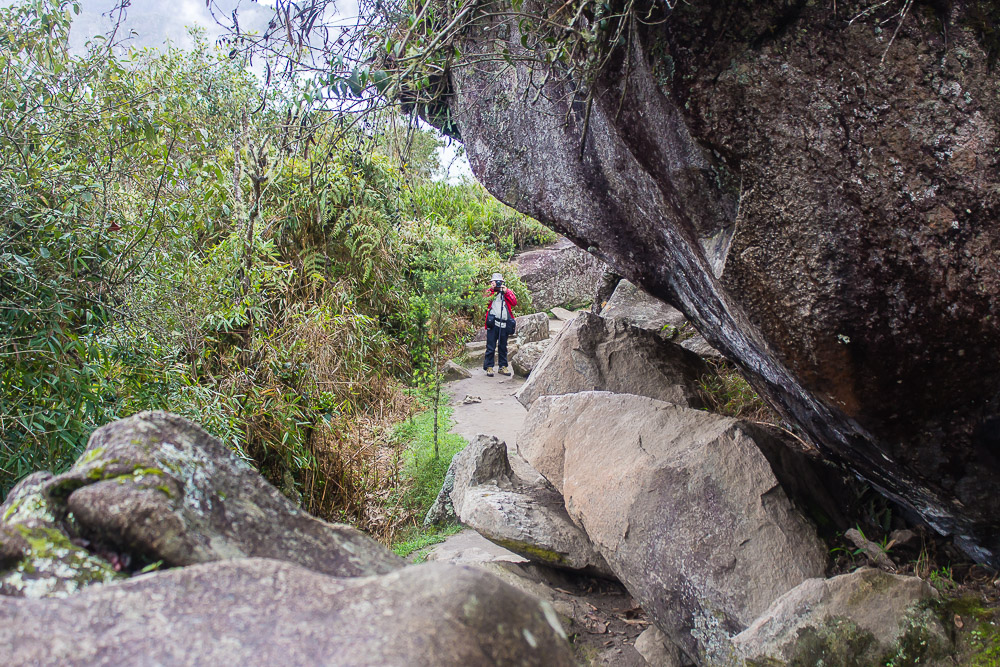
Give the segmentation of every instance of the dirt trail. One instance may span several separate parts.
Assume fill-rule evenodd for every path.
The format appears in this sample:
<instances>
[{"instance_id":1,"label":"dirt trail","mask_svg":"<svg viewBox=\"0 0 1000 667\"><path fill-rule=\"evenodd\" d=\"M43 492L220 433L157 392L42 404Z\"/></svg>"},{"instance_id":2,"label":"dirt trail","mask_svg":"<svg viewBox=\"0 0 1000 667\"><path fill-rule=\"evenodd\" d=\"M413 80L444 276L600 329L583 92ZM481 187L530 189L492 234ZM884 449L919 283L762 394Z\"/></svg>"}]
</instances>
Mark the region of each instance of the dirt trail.
<instances>
[{"instance_id":1,"label":"dirt trail","mask_svg":"<svg viewBox=\"0 0 1000 667\"><path fill-rule=\"evenodd\" d=\"M611 665L627 667L643 667L647 664L632 646L637 636L648 624L642 611L619 583L574 575L531 564L522 557L492 543L471 529L466 529L426 551L426 560L438 560L484 568L513 585L550 602L566 620L567 629L582 665ZM507 444L510 463L516 474L527 481L541 478L516 452L516 435L522 429L527 410L513 397L526 380L517 376L486 376L482 369L482 355L472 358L457 361L473 372L473 377L446 384L455 425L451 431L471 440L478 434L494 435ZM567 322L550 318L550 337L554 337ZM466 402L466 397L479 398L480 402Z\"/></svg>"},{"instance_id":2,"label":"dirt trail","mask_svg":"<svg viewBox=\"0 0 1000 667\"><path fill-rule=\"evenodd\" d=\"M464 364L474 375L470 378L445 384L445 389L451 396L450 404L453 408L453 418L455 425L450 431L461 435L470 441L478 434L494 435L506 443L512 468L523 479L533 481L540 476L516 453L516 433L522 429L527 410L514 397L514 393L524 384L525 379L518 376L504 376L497 374L492 377L487 376L482 369L482 355L464 360ZM550 339L555 337L567 322L550 317ZM482 400L477 403L464 403L466 397L476 397Z\"/></svg>"}]
</instances>

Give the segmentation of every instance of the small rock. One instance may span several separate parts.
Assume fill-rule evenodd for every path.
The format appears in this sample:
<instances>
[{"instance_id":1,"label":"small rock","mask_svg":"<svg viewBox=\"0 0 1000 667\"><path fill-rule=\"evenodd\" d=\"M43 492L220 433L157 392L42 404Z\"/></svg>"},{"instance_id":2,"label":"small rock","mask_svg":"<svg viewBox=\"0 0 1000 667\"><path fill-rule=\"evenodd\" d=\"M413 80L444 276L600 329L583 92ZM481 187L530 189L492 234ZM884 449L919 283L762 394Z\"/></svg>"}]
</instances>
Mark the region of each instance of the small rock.
<instances>
[{"instance_id":1,"label":"small rock","mask_svg":"<svg viewBox=\"0 0 1000 667\"><path fill-rule=\"evenodd\" d=\"M851 573L827 579L808 579L776 600L752 625L734 638L733 643L746 659L758 661L775 660L790 661L794 664L814 664L826 653L838 652L845 664L875 664L896 645L905 643L907 659L925 664L948 646L947 634L934 614L918 608L920 601L937 596L936 591L926 582L916 577L896 575L870 568L863 568Z\"/></svg>"},{"instance_id":2,"label":"small rock","mask_svg":"<svg viewBox=\"0 0 1000 667\"><path fill-rule=\"evenodd\" d=\"M694 336L684 340L679 343L680 346L705 358L720 359L724 359L723 355L709 344L699 333Z\"/></svg>"},{"instance_id":3,"label":"small rock","mask_svg":"<svg viewBox=\"0 0 1000 667\"><path fill-rule=\"evenodd\" d=\"M520 316L516 318L516 334L517 341L521 344L530 343L547 340L549 337L549 318L545 313L540 312L527 315Z\"/></svg>"},{"instance_id":4,"label":"small rock","mask_svg":"<svg viewBox=\"0 0 1000 667\"><path fill-rule=\"evenodd\" d=\"M857 547L864 552L872 563L885 570L891 572L896 572L897 566L880 545L865 538L861 532L855 528L851 528L845 532L844 537L850 541Z\"/></svg>"},{"instance_id":5,"label":"small rock","mask_svg":"<svg viewBox=\"0 0 1000 667\"><path fill-rule=\"evenodd\" d=\"M587 537L568 517L561 497L548 483L532 484L518 478L510 466L505 443L492 436L480 435L452 460L454 479L451 497L455 512L461 522L469 526L491 541L524 557L550 566L611 576L611 572L604 560L594 549Z\"/></svg>"},{"instance_id":6,"label":"small rock","mask_svg":"<svg viewBox=\"0 0 1000 667\"><path fill-rule=\"evenodd\" d=\"M545 340L525 344L520 346L516 354L513 354L510 359L512 369L519 375L527 377L541 358L546 350L550 347L552 340L547 339Z\"/></svg>"},{"instance_id":7,"label":"small rock","mask_svg":"<svg viewBox=\"0 0 1000 667\"><path fill-rule=\"evenodd\" d=\"M897 547L916 548L920 546L921 542L919 534L917 532L907 529L899 529L891 532L889 536L890 543Z\"/></svg>"},{"instance_id":8,"label":"small rock","mask_svg":"<svg viewBox=\"0 0 1000 667\"><path fill-rule=\"evenodd\" d=\"M462 402L464 404L476 404L482 402L482 398L480 396L466 395Z\"/></svg>"},{"instance_id":9,"label":"small rock","mask_svg":"<svg viewBox=\"0 0 1000 667\"><path fill-rule=\"evenodd\" d=\"M576 317L576 313L570 311L560 307L555 307L550 310L555 318L561 321L568 321L573 319Z\"/></svg>"},{"instance_id":10,"label":"small rock","mask_svg":"<svg viewBox=\"0 0 1000 667\"><path fill-rule=\"evenodd\" d=\"M466 352L470 357L481 356L485 353L486 345L486 340L476 341L470 342L465 345Z\"/></svg>"},{"instance_id":11,"label":"small rock","mask_svg":"<svg viewBox=\"0 0 1000 667\"><path fill-rule=\"evenodd\" d=\"M649 626L636 640L634 646L650 667L683 667L691 663L684 658L680 650L655 626Z\"/></svg>"},{"instance_id":12,"label":"small rock","mask_svg":"<svg viewBox=\"0 0 1000 667\"><path fill-rule=\"evenodd\" d=\"M443 370L444 381L452 381L472 378L472 373L467 369L451 360L450 360L445 363Z\"/></svg>"}]
</instances>

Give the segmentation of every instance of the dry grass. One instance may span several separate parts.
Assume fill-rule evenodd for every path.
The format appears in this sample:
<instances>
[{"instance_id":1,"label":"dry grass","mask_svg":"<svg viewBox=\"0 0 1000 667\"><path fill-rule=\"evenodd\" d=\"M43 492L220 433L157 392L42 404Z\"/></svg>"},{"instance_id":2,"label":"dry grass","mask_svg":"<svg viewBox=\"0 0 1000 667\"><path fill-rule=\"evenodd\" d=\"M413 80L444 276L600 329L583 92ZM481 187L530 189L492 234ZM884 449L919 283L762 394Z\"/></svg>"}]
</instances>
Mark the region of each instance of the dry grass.
<instances>
[{"instance_id":1,"label":"dry grass","mask_svg":"<svg viewBox=\"0 0 1000 667\"><path fill-rule=\"evenodd\" d=\"M702 397L709 411L722 415L773 426L779 426L781 422L780 417L760 397L734 366L725 361L709 359L705 360L713 371L703 376L699 383Z\"/></svg>"},{"instance_id":2,"label":"dry grass","mask_svg":"<svg viewBox=\"0 0 1000 667\"><path fill-rule=\"evenodd\" d=\"M398 388L392 399L380 404L377 414L361 414L314 431L310 443L310 449L316 461L315 469L307 471L304 483L303 505L309 512L324 519L351 523L383 542L390 541L399 521L385 501L398 490L404 444L397 442L392 436L393 425L406 419L414 408L414 402Z\"/></svg>"}]
</instances>

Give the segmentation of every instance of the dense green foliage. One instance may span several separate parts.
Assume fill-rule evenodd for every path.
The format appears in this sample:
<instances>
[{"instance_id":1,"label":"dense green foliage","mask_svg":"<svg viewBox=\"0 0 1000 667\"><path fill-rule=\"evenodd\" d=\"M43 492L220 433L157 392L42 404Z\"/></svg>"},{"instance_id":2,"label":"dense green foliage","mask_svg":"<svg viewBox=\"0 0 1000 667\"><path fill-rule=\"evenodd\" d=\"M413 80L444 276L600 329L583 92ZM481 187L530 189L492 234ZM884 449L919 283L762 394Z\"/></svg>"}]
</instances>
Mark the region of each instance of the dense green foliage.
<instances>
[{"instance_id":1,"label":"dense green foliage","mask_svg":"<svg viewBox=\"0 0 1000 667\"><path fill-rule=\"evenodd\" d=\"M510 258L516 250L533 245L542 245L555 241L557 237L552 231L533 220L504 205L488 194L479 183L468 183L456 186L445 183L425 181L415 185L413 189L413 208L416 216L442 222L455 231L463 242L473 244L480 243L500 254L504 258Z\"/></svg>"},{"instance_id":2,"label":"dense green foliage","mask_svg":"<svg viewBox=\"0 0 1000 667\"><path fill-rule=\"evenodd\" d=\"M462 436L450 433L442 433L439 457L434 456L434 437L431 411L427 411L415 417L412 421L401 424L397 432L397 437L410 445L406 453L403 473L416 482L404 492L401 498L401 504L407 508L411 508L422 518L430 508L437 496L452 458L465 447L466 443ZM443 408L441 416L445 432L452 426L450 408Z\"/></svg>"},{"instance_id":3,"label":"dense green foliage","mask_svg":"<svg viewBox=\"0 0 1000 667\"><path fill-rule=\"evenodd\" d=\"M389 436L391 425L412 411L403 387L429 375L479 318L477 294L517 247L546 238L539 225L503 207L477 186L434 183L436 138L421 133L416 154L399 148L414 135L395 130L397 118L374 119L361 131L335 113L311 110L308 97L293 86L263 88L234 60L219 56L203 42L196 51L134 51L118 57L98 39L81 57L68 52L66 42L74 5L39 0L0 10L0 466L0 495L25 474L38 469L62 470L76 458L94 427L144 409L169 409L201 423L308 509L329 518L345 518L377 531L389 520L376 502L400 483L401 445Z\"/></svg>"}]
</instances>

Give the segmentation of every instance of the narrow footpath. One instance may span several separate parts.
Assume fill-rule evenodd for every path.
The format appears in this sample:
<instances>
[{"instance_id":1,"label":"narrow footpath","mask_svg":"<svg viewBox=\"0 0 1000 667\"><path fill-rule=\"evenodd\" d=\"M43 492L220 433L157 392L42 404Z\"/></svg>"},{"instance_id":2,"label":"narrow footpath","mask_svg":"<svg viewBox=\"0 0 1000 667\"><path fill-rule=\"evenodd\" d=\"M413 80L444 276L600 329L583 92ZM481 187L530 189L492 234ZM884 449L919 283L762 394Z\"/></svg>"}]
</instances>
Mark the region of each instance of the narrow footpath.
<instances>
[{"instance_id":1,"label":"narrow footpath","mask_svg":"<svg viewBox=\"0 0 1000 667\"><path fill-rule=\"evenodd\" d=\"M567 633L573 643L581 665L646 667L647 663L633 647L636 637L649 625L644 613L620 584L535 565L518 555L491 542L471 529L465 529L426 552L426 559L476 566L485 569L513 585L551 603L556 611L566 619ZM523 426L527 411L513 396L526 380L518 376L486 376L482 369L482 355L455 360L473 372L472 377L447 383L444 388L449 394L455 425L451 431L471 440L478 434L494 435L506 443L511 466L517 475L527 480L541 477L516 453L516 436ZM567 322L550 317L550 338L554 338Z\"/></svg>"}]
</instances>

